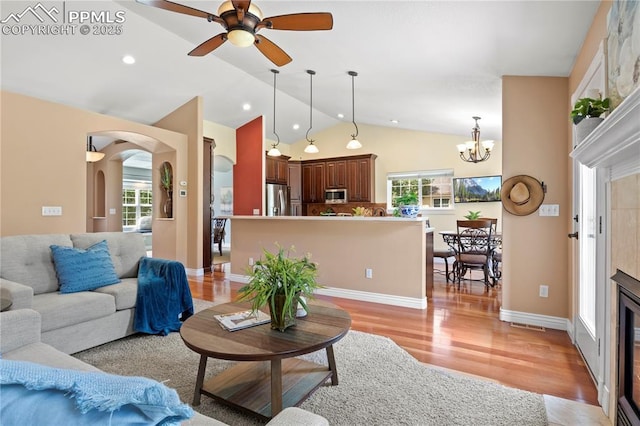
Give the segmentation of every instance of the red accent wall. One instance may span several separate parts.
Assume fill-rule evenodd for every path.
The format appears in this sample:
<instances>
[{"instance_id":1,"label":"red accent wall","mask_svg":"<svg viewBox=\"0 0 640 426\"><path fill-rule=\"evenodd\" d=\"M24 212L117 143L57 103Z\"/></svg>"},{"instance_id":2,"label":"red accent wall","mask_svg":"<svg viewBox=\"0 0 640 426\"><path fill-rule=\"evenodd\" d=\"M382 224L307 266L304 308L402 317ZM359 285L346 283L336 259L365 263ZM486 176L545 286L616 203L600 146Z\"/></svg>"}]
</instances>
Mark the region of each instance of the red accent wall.
<instances>
[{"instance_id":1,"label":"red accent wall","mask_svg":"<svg viewBox=\"0 0 640 426\"><path fill-rule=\"evenodd\" d=\"M263 117L261 116L236 129L236 162L233 175L233 209L234 215L253 215L253 209L259 209L262 215L262 201L264 189L263 173L264 145Z\"/></svg>"}]
</instances>

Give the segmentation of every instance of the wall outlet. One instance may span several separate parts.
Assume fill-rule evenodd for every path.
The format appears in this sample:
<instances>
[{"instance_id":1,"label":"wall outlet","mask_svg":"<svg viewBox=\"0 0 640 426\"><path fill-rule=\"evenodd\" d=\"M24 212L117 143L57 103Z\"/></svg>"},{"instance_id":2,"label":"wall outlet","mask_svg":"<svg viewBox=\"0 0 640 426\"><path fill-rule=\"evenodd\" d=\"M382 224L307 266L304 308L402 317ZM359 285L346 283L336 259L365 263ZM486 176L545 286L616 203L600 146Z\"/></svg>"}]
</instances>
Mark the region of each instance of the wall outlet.
<instances>
[{"instance_id":1,"label":"wall outlet","mask_svg":"<svg viewBox=\"0 0 640 426\"><path fill-rule=\"evenodd\" d=\"M546 285L540 285L539 290L539 296L545 298L549 297L548 296L548 286Z\"/></svg>"},{"instance_id":2,"label":"wall outlet","mask_svg":"<svg viewBox=\"0 0 640 426\"><path fill-rule=\"evenodd\" d=\"M42 206L42 216L61 216L62 214L62 207L60 206Z\"/></svg>"},{"instance_id":3,"label":"wall outlet","mask_svg":"<svg viewBox=\"0 0 640 426\"><path fill-rule=\"evenodd\" d=\"M109 210L109 214L112 215L116 215L116 209L114 208L110 208Z\"/></svg>"},{"instance_id":4,"label":"wall outlet","mask_svg":"<svg viewBox=\"0 0 640 426\"><path fill-rule=\"evenodd\" d=\"M254 260L251 256L248 260L248 262L249 266L253 266L254 264Z\"/></svg>"},{"instance_id":5,"label":"wall outlet","mask_svg":"<svg viewBox=\"0 0 640 426\"><path fill-rule=\"evenodd\" d=\"M253 209L253 215L260 215L260 209Z\"/></svg>"},{"instance_id":6,"label":"wall outlet","mask_svg":"<svg viewBox=\"0 0 640 426\"><path fill-rule=\"evenodd\" d=\"M370 268L366 268L365 271L365 278L371 279L372 277L372 269Z\"/></svg>"}]
</instances>

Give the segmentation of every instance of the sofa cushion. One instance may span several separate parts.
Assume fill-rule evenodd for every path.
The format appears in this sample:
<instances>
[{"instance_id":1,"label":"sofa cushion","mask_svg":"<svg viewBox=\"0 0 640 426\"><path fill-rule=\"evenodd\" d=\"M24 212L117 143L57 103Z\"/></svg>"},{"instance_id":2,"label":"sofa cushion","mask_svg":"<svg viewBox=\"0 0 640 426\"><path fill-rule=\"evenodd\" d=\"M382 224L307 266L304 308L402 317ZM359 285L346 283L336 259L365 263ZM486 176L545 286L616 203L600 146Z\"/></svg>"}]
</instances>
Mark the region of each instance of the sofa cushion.
<instances>
[{"instance_id":1,"label":"sofa cushion","mask_svg":"<svg viewBox=\"0 0 640 426\"><path fill-rule=\"evenodd\" d=\"M64 294L91 290L120 282L120 280L116 274L106 241L104 240L84 249L52 245L51 248L57 277L60 284L60 292Z\"/></svg>"},{"instance_id":2,"label":"sofa cushion","mask_svg":"<svg viewBox=\"0 0 640 426\"><path fill-rule=\"evenodd\" d=\"M4 237L0 238L0 276L5 279L32 287L35 295L48 292L56 292L59 286L54 267L50 246L54 245L71 247L73 245L69 235L51 234L43 235L25 235Z\"/></svg>"},{"instance_id":3,"label":"sofa cushion","mask_svg":"<svg viewBox=\"0 0 640 426\"><path fill-rule=\"evenodd\" d=\"M138 287L137 278L125 278L121 280L121 282L116 284L98 288L94 290L96 292L110 295L115 298L116 310L121 310L134 308L136 304L137 292Z\"/></svg>"},{"instance_id":4,"label":"sofa cushion","mask_svg":"<svg viewBox=\"0 0 640 426\"><path fill-rule=\"evenodd\" d=\"M33 303L33 309L37 311L41 314L42 322L41 326L42 332L61 328L103 317L113 314L116 310L115 305L115 300L112 296L90 291L66 294L62 294L58 292L50 293L45 293L34 296Z\"/></svg>"},{"instance_id":5,"label":"sofa cushion","mask_svg":"<svg viewBox=\"0 0 640 426\"><path fill-rule=\"evenodd\" d=\"M103 232L98 233L73 234L70 236L74 247L85 249L103 240L106 240L116 273L119 278L132 278L137 276L139 258L147 255L143 235L135 232L126 233L120 232Z\"/></svg>"}]
</instances>

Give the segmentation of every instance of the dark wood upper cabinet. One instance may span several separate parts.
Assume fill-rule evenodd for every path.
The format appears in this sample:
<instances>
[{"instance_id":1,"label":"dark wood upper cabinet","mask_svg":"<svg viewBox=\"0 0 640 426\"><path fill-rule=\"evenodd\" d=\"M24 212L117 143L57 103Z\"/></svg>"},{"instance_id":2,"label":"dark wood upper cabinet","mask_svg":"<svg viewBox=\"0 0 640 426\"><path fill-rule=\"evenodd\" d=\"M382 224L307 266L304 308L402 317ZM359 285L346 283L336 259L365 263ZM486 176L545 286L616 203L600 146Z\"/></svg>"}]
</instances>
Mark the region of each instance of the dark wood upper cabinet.
<instances>
[{"instance_id":1,"label":"dark wood upper cabinet","mask_svg":"<svg viewBox=\"0 0 640 426\"><path fill-rule=\"evenodd\" d=\"M364 202L374 202L375 198L375 155L353 157L347 160L347 195L349 202L353 202L357 201Z\"/></svg>"},{"instance_id":2,"label":"dark wood upper cabinet","mask_svg":"<svg viewBox=\"0 0 640 426\"><path fill-rule=\"evenodd\" d=\"M302 203L302 178L301 161L290 161L288 164L288 173L289 179L288 184L290 188L290 199L292 203Z\"/></svg>"},{"instance_id":3,"label":"dark wood upper cabinet","mask_svg":"<svg viewBox=\"0 0 640 426\"><path fill-rule=\"evenodd\" d=\"M288 161L290 157L286 156L274 157L266 156L265 167L265 179L266 183L281 184L288 185L288 174L289 170L288 165Z\"/></svg>"},{"instance_id":4,"label":"dark wood upper cabinet","mask_svg":"<svg viewBox=\"0 0 640 426\"><path fill-rule=\"evenodd\" d=\"M325 161L326 175L326 189L339 189L347 187L347 160L331 160L329 161Z\"/></svg>"},{"instance_id":5,"label":"dark wood upper cabinet","mask_svg":"<svg viewBox=\"0 0 640 426\"><path fill-rule=\"evenodd\" d=\"M313 162L308 164L302 163L302 201L305 203L324 202L325 178L325 162Z\"/></svg>"},{"instance_id":6,"label":"dark wood upper cabinet","mask_svg":"<svg viewBox=\"0 0 640 426\"><path fill-rule=\"evenodd\" d=\"M347 188L347 198L349 202L375 202L375 159L378 157L373 154L302 161L302 203L323 203L325 189Z\"/></svg>"}]
</instances>

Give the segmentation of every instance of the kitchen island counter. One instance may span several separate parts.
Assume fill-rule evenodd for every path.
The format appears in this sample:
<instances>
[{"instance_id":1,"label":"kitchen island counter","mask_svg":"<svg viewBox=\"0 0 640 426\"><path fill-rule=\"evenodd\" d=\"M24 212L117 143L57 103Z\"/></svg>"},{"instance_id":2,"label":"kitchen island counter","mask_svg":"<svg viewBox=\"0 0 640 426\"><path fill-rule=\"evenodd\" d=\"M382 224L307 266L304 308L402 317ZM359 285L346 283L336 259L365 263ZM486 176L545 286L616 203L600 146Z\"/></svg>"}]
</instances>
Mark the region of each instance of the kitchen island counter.
<instances>
[{"instance_id":1,"label":"kitchen island counter","mask_svg":"<svg viewBox=\"0 0 640 426\"><path fill-rule=\"evenodd\" d=\"M325 287L317 293L333 296L421 309L425 309L433 284L433 228L426 227L427 218L368 217L354 216L230 216L232 229L231 238L231 279L242 282L247 280L247 267L264 256L264 249L274 253L279 245L286 249L294 247L293 257L310 253L312 261L318 263L318 282Z\"/></svg>"}]
</instances>

